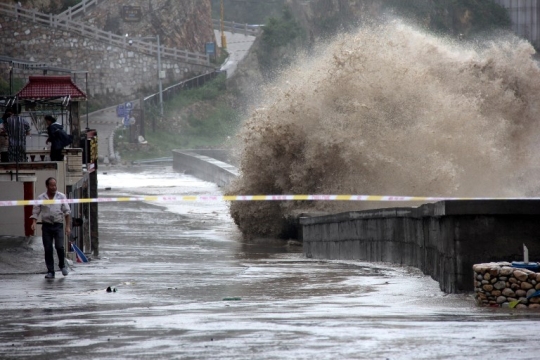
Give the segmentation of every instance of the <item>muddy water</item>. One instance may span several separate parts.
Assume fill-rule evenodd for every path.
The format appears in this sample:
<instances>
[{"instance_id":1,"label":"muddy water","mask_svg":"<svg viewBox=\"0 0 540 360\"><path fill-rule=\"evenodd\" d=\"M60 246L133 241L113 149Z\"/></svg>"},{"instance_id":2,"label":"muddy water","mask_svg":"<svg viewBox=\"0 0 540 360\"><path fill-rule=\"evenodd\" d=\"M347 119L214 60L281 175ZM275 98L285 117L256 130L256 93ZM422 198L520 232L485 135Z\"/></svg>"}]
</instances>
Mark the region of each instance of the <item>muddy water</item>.
<instances>
[{"instance_id":1,"label":"muddy water","mask_svg":"<svg viewBox=\"0 0 540 360\"><path fill-rule=\"evenodd\" d=\"M529 43L509 35L471 42L440 38L394 19L384 24L369 26L321 44L317 50L307 56L300 56L298 62L282 72L275 82L265 88L240 133L241 165L242 176L231 193L239 194L368 194L372 195L496 197L538 195L537 177L540 97L540 70L532 55L536 52ZM298 208L334 211L389 206L385 204L334 203L323 202L311 204L234 204L231 212L245 234L279 234L284 223L277 221Z\"/></svg>"},{"instance_id":2,"label":"muddy water","mask_svg":"<svg viewBox=\"0 0 540 360\"><path fill-rule=\"evenodd\" d=\"M381 264L339 261L316 261L304 258L298 248L290 248L279 242L259 244L243 242L239 232L228 215L227 203L187 203L110 203L100 205L100 221L101 257L88 264L76 264L68 277L47 281L33 269L0 275L0 358L81 359L332 359L340 358L369 359L437 359L536 358L538 348L535 334L540 324L540 312L476 308L470 296L442 294L437 284L414 269ZM111 187L111 191L102 191L101 196L150 194L199 195L220 193L215 185L173 172L169 167L157 167L99 173L100 188ZM27 260L34 256L37 270L43 268L42 252L37 246L34 251L21 252L18 256ZM106 293L107 286L116 288L117 292Z\"/></svg>"}]
</instances>

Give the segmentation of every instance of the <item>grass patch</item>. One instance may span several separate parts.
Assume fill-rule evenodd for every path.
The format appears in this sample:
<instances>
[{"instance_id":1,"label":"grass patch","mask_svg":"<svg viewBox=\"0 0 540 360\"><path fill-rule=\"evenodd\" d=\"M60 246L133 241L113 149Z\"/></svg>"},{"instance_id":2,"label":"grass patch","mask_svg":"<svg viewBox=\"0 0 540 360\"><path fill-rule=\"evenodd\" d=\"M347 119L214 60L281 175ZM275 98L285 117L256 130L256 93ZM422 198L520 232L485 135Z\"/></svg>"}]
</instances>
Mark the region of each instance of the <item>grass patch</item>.
<instances>
[{"instance_id":1,"label":"grass patch","mask_svg":"<svg viewBox=\"0 0 540 360\"><path fill-rule=\"evenodd\" d=\"M226 146L229 139L236 132L240 118L239 112L227 103L226 75L221 75L198 88L183 91L170 100L164 103L164 118L159 120L159 110L155 108L146 110L145 119L146 138L148 145L144 146L129 143L129 129L116 130L115 138L115 146L124 160L129 161L172 156L171 150L176 149L199 148L216 148ZM156 132L152 131L151 118L156 119Z\"/></svg>"}]
</instances>

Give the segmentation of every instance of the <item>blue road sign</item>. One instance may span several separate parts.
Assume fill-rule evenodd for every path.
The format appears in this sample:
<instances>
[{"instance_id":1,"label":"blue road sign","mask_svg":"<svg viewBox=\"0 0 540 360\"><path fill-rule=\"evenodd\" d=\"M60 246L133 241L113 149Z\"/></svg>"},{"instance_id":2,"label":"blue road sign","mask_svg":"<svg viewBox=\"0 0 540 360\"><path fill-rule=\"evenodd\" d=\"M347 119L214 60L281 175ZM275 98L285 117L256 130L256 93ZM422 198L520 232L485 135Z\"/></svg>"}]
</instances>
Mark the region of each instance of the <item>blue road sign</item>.
<instances>
[{"instance_id":1,"label":"blue road sign","mask_svg":"<svg viewBox=\"0 0 540 360\"><path fill-rule=\"evenodd\" d=\"M211 55L215 54L215 43L213 42L207 42L205 45L205 49L207 54L211 54Z\"/></svg>"},{"instance_id":2,"label":"blue road sign","mask_svg":"<svg viewBox=\"0 0 540 360\"><path fill-rule=\"evenodd\" d=\"M124 117L126 115L125 112L125 105L123 104L119 104L116 109L117 117Z\"/></svg>"}]
</instances>

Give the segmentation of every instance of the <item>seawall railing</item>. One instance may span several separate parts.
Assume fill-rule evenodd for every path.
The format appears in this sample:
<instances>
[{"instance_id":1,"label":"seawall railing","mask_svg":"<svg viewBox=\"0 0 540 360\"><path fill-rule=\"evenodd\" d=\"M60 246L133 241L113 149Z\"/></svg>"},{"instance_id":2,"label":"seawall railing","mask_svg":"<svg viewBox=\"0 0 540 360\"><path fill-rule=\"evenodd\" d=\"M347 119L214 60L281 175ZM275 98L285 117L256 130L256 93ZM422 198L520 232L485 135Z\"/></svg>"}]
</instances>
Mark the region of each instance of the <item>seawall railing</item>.
<instances>
[{"instance_id":1,"label":"seawall railing","mask_svg":"<svg viewBox=\"0 0 540 360\"><path fill-rule=\"evenodd\" d=\"M472 292L474 288L473 264L504 261L522 261L523 244L527 245L531 259L540 259L540 242L537 235L540 231L540 200L455 200L423 205L419 207L375 209L321 216L301 217L304 256L315 259L354 260L377 262L387 262L416 267L439 282L441 290L450 293Z\"/></svg>"},{"instance_id":2,"label":"seawall railing","mask_svg":"<svg viewBox=\"0 0 540 360\"><path fill-rule=\"evenodd\" d=\"M51 14L45 14L33 9L18 8L14 5L0 3L0 14L15 19L23 19L53 28L64 30L74 34L94 40L104 42L115 46L127 48L127 46L130 50L157 57L158 49L157 43L151 43L135 38L131 39L98 29L94 27ZM184 63L200 65L206 66L210 66L209 54L205 54L170 48L161 46L161 56L174 59Z\"/></svg>"},{"instance_id":3,"label":"seawall railing","mask_svg":"<svg viewBox=\"0 0 540 360\"><path fill-rule=\"evenodd\" d=\"M173 168L178 171L182 171L203 180L213 182L220 187L226 186L237 177L238 177L239 173L237 168L229 164L208 156L197 154L198 150L173 150Z\"/></svg>"}]
</instances>

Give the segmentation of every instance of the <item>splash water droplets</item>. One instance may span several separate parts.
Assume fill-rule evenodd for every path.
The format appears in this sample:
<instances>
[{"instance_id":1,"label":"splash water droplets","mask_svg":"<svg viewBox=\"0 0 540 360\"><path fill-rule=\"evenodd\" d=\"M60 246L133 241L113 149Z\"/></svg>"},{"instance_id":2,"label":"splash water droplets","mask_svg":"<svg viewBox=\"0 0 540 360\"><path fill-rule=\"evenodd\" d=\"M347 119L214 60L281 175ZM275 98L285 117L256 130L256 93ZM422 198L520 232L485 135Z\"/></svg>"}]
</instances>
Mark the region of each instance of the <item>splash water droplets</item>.
<instances>
[{"instance_id":1,"label":"splash water droplets","mask_svg":"<svg viewBox=\"0 0 540 360\"><path fill-rule=\"evenodd\" d=\"M534 183L527 175L538 161L540 71L532 57L534 50L530 44L511 36L475 46L439 38L397 21L365 27L352 34L341 35L316 54L302 57L262 92L264 100L246 121L240 135L242 142L241 175L229 192L237 194L373 194L417 196L522 196L537 192ZM276 236L285 231L285 218L296 211L315 210L336 211L387 206L379 203L284 202L250 203L237 202L231 205L231 214L245 234Z\"/></svg>"}]
</instances>

